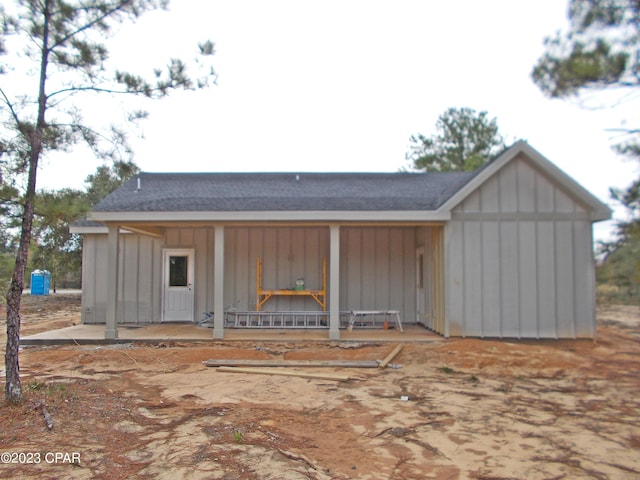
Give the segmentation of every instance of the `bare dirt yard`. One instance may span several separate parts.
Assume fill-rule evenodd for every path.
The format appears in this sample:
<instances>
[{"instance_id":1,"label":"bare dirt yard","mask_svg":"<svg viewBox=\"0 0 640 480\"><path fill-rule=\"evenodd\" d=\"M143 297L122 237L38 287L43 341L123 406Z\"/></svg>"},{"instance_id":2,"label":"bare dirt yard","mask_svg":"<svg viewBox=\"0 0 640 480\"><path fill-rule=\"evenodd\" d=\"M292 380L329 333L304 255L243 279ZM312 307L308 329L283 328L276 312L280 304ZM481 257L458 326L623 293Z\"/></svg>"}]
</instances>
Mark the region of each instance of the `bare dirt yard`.
<instances>
[{"instance_id":1,"label":"bare dirt yard","mask_svg":"<svg viewBox=\"0 0 640 480\"><path fill-rule=\"evenodd\" d=\"M339 343L233 343L31 347L21 351L21 369L26 400L20 405L0 404L0 478L24 479L372 479L640 479L640 310L636 307L600 307L598 336L595 341L508 341L469 339L442 339L426 344L408 343L393 361L396 368L287 368L288 372L348 375L348 381L220 372L201 363L211 358L246 359L341 359L374 360L384 358L396 345ZM53 296L36 298L25 296L22 335L79 322L79 297ZM43 407L54 425L47 428Z\"/></svg>"}]
</instances>

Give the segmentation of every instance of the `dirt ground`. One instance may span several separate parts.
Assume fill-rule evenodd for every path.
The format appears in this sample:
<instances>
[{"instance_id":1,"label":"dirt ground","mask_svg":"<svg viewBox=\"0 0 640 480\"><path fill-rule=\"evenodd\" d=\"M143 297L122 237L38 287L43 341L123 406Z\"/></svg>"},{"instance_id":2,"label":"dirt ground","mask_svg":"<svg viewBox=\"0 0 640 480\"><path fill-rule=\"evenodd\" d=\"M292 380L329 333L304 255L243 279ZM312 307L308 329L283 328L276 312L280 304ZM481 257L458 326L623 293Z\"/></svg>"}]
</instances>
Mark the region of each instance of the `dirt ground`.
<instances>
[{"instance_id":1,"label":"dirt ground","mask_svg":"<svg viewBox=\"0 0 640 480\"><path fill-rule=\"evenodd\" d=\"M503 341L472 339L443 339L427 344L407 344L387 369L290 368L286 371L340 374L353 377L348 381L220 372L201 363L210 358L346 359L373 360L384 358L395 346L386 344L242 343L29 347L21 352L21 370L26 401L20 405L0 404L0 478L37 479L294 479L640 479L640 308L612 306L600 308L597 341ZM22 331L23 335L79 322L79 297L25 297ZM47 429L44 412L49 415L54 427Z\"/></svg>"}]
</instances>

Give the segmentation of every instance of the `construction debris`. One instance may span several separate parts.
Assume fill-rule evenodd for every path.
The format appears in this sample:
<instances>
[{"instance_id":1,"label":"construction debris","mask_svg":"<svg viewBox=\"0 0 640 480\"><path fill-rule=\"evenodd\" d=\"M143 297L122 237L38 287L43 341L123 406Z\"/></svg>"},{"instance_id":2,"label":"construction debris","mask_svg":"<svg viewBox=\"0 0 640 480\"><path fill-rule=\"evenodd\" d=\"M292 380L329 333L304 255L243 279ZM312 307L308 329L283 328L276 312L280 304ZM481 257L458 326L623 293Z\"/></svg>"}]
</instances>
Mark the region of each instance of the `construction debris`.
<instances>
[{"instance_id":1,"label":"construction debris","mask_svg":"<svg viewBox=\"0 0 640 480\"><path fill-rule=\"evenodd\" d=\"M253 368L229 367L219 367L215 370L219 372L236 373L261 374L268 375L274 375L298 377L312 379L330 380L339 381L347 381L352 378L348 376L299 372L295 372L284 370L265 369Z\"/></svg>"},{"instance_id":2,"label":"construction debris","mask_svg":"<svg viewBox=\"0 0 640 480\"><path fill-rule=\"evenodd\" d=\"M34 407L34 409L40 409L40 410L42 414L46 425L49 430L51 430L54 428L54 424L51 416L48 411L44 402L43 400Z\"/></svg>"},{"instance_id":3,"label":"construction debris","mask_svg":"<svg viewBox=\"0 0 640 480\"><path fill-rule=\"evenodd\" d=\"M378 368L379 362L375 360L304 360L264 359L211 359L202 362L209 367L217 367L221 366L228 367L308 367L312 368L321 367L348 368Z\"/></svg>"},{"instance_id":4,"label":"construction debris","mask_svg":"<svg viewBox=\"0 0 640 480\"><path fill-rule=\"evenodd\" d=\"M383 360L308 360L286 359L212 359L203 361L203 364L208 367L301 367L316 368L320 367L343 368L385 368L389 366L393 368L400 368L396 365L390 365L390 363L403 348L403 344L398 344L388 356Z\"/></svg>"},{"instance_id":5,"label":"construction debris","mask_svg":"<svg viewBox=\"0 0 640 480\"><path fill-rule=\"evenodd\" d=\"M385 368L402 349L403 348L403 344L398 344L394 349L384 360L379 362L379 367L381 368Z\"/></svg>"}]
</instances>

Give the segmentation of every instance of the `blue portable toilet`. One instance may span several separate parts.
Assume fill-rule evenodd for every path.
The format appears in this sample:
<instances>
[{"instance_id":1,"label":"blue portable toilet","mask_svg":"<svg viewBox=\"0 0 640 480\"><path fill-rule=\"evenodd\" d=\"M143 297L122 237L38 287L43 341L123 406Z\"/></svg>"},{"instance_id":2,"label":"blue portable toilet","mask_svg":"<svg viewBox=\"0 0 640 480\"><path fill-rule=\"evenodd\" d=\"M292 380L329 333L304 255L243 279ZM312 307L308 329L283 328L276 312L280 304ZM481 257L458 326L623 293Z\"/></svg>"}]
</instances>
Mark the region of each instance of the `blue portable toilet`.
<instances>
[{"instance_id":1,"label":"blue portable toilet","mask_svg":"<svg viewBox=\"0 0 640 480\"><path fill-rule=\"evenodd\" d=\"M49 295L50 283L50 272L45 270L34 270L31 274L31 295Z\"/></svg>"}]
</instances>

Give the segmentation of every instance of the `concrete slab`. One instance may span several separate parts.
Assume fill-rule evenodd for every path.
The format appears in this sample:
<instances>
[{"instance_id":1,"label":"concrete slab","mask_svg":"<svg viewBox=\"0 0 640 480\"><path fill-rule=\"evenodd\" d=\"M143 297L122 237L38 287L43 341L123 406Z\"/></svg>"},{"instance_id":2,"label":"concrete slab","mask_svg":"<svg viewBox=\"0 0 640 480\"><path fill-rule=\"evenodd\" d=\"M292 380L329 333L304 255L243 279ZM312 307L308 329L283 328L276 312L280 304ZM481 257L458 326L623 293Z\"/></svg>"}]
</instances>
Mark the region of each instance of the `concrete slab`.
<instances>
[{"instance_id":1,"label":"concrete slab","mask_svg":"<svg viewBox=\"0 0 640 480\"><path fill-rule=\"evenodd\" d=\"M222 340L213 340L213 329L190 324L162 324L119 326L118 331L118 339L104 339L105 325L78 325L27 336L20 339L21 346L36 345L96 344L128 343L135 342L152 343L166 341L193 342L218 342ZM272 341L329 342L329 329L248 329L226 328L223 341ZM403 334L395 329L355 329L349 333L346 329L340 331L340 341L353 342L428 342L443 340L441 336L417 325L407 325Z\"/></svg>"}]
</instances>

